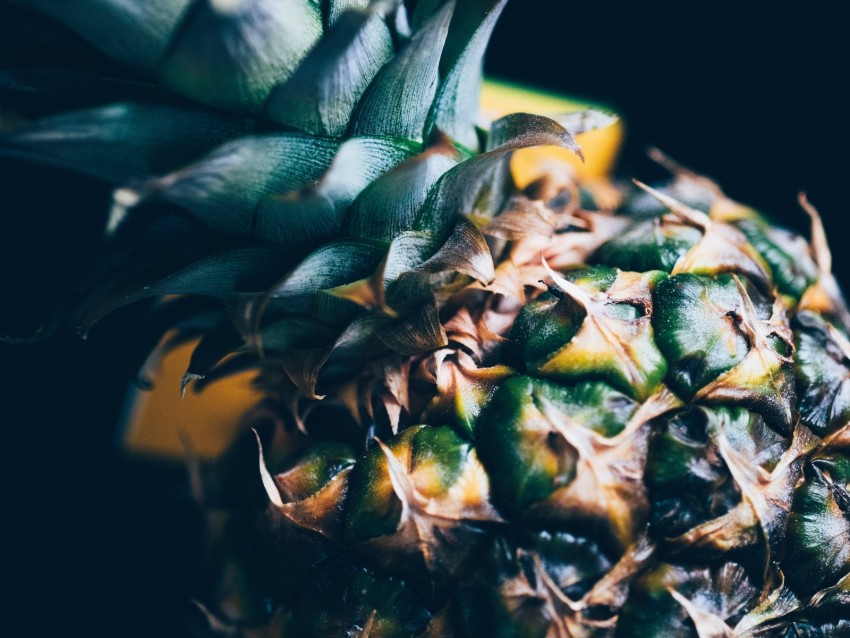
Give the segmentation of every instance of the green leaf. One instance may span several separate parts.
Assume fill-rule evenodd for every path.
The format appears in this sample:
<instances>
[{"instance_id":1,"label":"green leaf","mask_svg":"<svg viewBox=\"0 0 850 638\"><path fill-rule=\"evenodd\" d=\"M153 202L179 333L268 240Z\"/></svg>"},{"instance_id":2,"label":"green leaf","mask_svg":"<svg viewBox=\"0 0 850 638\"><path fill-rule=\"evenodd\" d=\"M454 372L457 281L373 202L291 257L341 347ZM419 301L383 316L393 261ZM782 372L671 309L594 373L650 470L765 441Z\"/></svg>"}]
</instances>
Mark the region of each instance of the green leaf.
<instances>
[{"instance_id":1,"label":"green leaf","mask_svg":"<svg viewBox=\"0 0 850 638\"><path fill-rule=\"evenodd\" d=\"M364 188L380 176L414 154L419 149L418 145L408 141L388 138L360 137L350 139L343 143L329 168L316 185L296 193L288 193L264 198L258 209L254 232L259 237L271 242L300 249L309 248L330 237L340 229L345 212Z\"/></svg>"},{"instance_id":2,"label":"green leaf","mask_svg":"<svg viewBox=\"0 0 850 638\"><path fill-rule=\"evenodd\" d=\"M260 330L259 335L259 345L265 355L286 354L294 350L309 349L326 346L334 341L336 335L332 330L311 318L299 315L291 315L274 320Z\"/></svg>"},{"instance_id":3,"label":"green leaf","mask_svg":"<svg viewBox=\"0 0 850 638\"><path fill-rule=\"evenodd\" d=\"M414 229L428 231L439 235L448 233L460 215L474 212L491 217L502 206L510 180L507 163L513 151L522 148L541 145L553 145L566 147L578 153L579 148L572 136L558 122L542 116L525 114L511 114L494 122L489 137L486 151L460 164L443 175L432 190L416 219Z\"/></svg>"},{"instance_id":4,"label":"green leaf","mask_svg":"<svg viewBox=\"0 0 850 638\"><path fill-rule=\"evenodd\" d=\"M401 233L392 241L386 257L383 272L383 280L386 286L397 280L400 275L406 272L411 271L428 259L440 246L440 240L431 234L419 231L406 231Z\"/></svg>"},{"instance_id":5,"label":"green leaf","mask_svg":"<svg viewBox=\"0 0 850 638\"><path fill-rule=\"evenodd\" d=\"M455 0L450 0L417 32L395 58L383 67L367 89L354 114L350 129L351 135L382 135L422 141L428 113L437 90L439 59L437 52L442 50L455 4Z\"/></svg>"},{"instance_id":6,"label":"green leaf","mask_svg":"<svg viewBox=\"0 0 850 638\"><path fill-rule=\"evenodd\" d=\"M270 197L260 204L255 231L256 236L272 243L290 248L297 254L304 254L321 242L329 239L336 234L340 225L339 214L333 200L318 190L308 189L304 191Z\"/></svg>"},{"instance_id":7,"label":"green leaf","mask_svg":"<svg viewBox=\"0 0 850 638\"><path fill-rule=\"evenodd\" d=\"M143 299L167 295L199 295L224 300L237 293L263 292L291 263L291 255L277 248L264 247L235 249L207 257L158 280L129 283L110 292L87 308L81 322L81 329L85 332L107 314L117 309Z\"/></svg>"},{"instance_id":8,"label":"green leaf","mask_svg":"<svg viewBox=\"0 0 850 638\"><path fill-rule=\"evenodd\" d=\"M129 103L120 103L107 106L56 115L39 120L18 131L0 136L0 154L9 153L15 148L34 160L46 162L117 183L148 177L178 168L234 136L247 132L251 125L250 119L193 110Z\"/></svg>"},{"instance_id":9,"label":"green leaf","mask_svg":"<svg viewBox=\"0 0 850 638\"><path fill-rule=\"evenodd\" d=\"M423 26L432 15L437 12L441 5L444 4L445 0L417 0L414 9L411 20L411 25L415 31L421 29Z\"/></svg>"},{"instance_id":10,"label":"green leaf","mask_svg":"<svg viewBox=\"0 0 850 638\"><path fill-rule=\"evenodd\" d=\"M65 24L105 53L125 63L135 66L152 67L164 55L181 20L192 0L106 0L14 0L17 4L38 10Z\"/></svg>"},{"instance_id":11,"label":"green leaf","mask_svg":"<svg viewBox=\"0 0 850 638\"><path fill-rule=\"evenodd\" d=\"M50 114L77 110L121 102L141 101L150 103L167 99L165 90L153 83L107 76L75 69L52 67L24 67L0 70L0 96L6 112L14 112L16 117L29 117L33 111L40 117ZM0 131L4 128L3 116L0 116ZM12 127L5 130L18 130L18 126L11 122Z\"/></svg>"},{"instance_id":12,"label":"green leaf","mask_svg":"<svg viewBox=\"0 0 850 638\"><path fill-rule=\"evenodd\" d=\"M571 134L564 126L554 119L540 115L525 113L515 113L504 116L493 122L489 134L485 150L491 152L510 150L515 150L532 146L542 146L553 145L562 146L574 152L579 158L583 159L580 147Z\"/></svg>"},{"instance_id":13,"label":"green leaf","mask_svg":"<svg viewBox=\"0 0 850 638\"><path fill-rule=\"evenodd\" d=\"M282 281L269 291L268 296L269 300L276 303L270 306L267 312L278 309L291 313L305 312L316 292L349 283L368 276L374 271L383 256L385 248L382 244L363 240L336 241L322 246L309 255Z\"/></svg>"},{"instance_id":14,"label":"green leaf","mask_svg":"<svg viewBox=\"0 0 850 638\"><path fill-rule=\"evenodd\" d=\"M326 20L328 27L335 25L339 19L343 17L347 12L367 9L369 7L371 0L328 0L327 16Z\"/></svg>"},{"instance_id":15,"label":"green leaf","mask_svg":"<svg viewBox=\"0 0 850 638\"><path fill-rule=\"evenodd\" d=\"M322 21L319 6L311 0L199 0L187 17L165 57L159 64L159 75L165 84L176 91L206 103L235 110L256 111L261 107L274 87L292 76L300 63L322 36Z\"/></svg>"},{"instance_id":16,"label":"green leaf","mask_svg":"<svg viewBox=\"0 0 850 638\"><path fill-rule=\"evenodd\" d=\"M445 141L411 158L372 182L355 200L345 217L342 232L347 235L384 241L392 241L402 233L411 229L418 213L435 183L448 170L457 164L457 151Z\"/></svg>"},{"instance_id":17,"label":"green leaf","mask_svg":"<svg viewBox=\"0 0 850 638\"><path fill-rule=\"evenodd\" d=\"M345 132L354 109L367 87L384 64L393 54L391 35L379 11L373 10L368 12L351 11L339 18L330 31L308 55L292 76L273 90L264 108L266 115L279 123L317 135L340 136Z\"/></svg>"},{"instance_id":18,"label":"green leaf","mask_svg":"<svg viewBox=\"0 0 850 638\"><path fill-rule=\"evenodd\" d=\"M244 137L225 144L194 164L141 186L134 198L131 192L129 198L131 204L149 198L160 198L184 207L200 221L215 230L246 235L252 231L255 223L255 212L261 199L274 194L294 191L319 179L330 165L339 146L336 140L293 133Z\"/></svg>"},{"instance_id":19,"label":"green leaf","mask_svg":"<svg viewBox=\"0 0 850 638\"><path fill-rule=\"evenodd\" d=\"M360 315L343 328L332 330L317 321L311 329L307 323L297 328L301 333L290 337L291 348L284 352L279 351L285 372L293 382L308 398L322 398L316 394L316 387L321 370L323 377L336 375L338 381L347 381L360 372L367 357L375 354L375 348L367 348L378 328L385 322L385 318L366 315ZM331 374L327 374L324 369L326 364L333 369Z\"/></svg>"},{"instance_id":20,"label":"green leaf","mask_svg":"<svg viewBox=\"0 0 850 638\"><path fill-rule=\"evenodd\" d=\"M448 345L447 335L439 319L439 315L435 304L431 301L424 303L411 315L381 328L377 335L381 342L396 352L406 356L412 356Z\"/></svg>"},{"instance_id":21,"label":"green leaf","mask_svg":"<svg viewBox=\"0 0 850 638\"><path fill-rule=\"evenodd\" d=\"M477 227L465 218L460 218L453 231L445 241L441 242L439 238L425 233L423 241L407 242L416 235L409 235L403 244L397 245L395 241L387 258L383 276L388 285L387 296L391 306L398 311L416 307L432 298L435 290L451 280L455 273L466 275L475 279L484 285L491 284L495 276L493 260L485 239ZM407 268L397 274L402 263ZM399 254L398 249L404 247L405 253ZM393 280L389 276L398 278Z\"/></svg>"},{"instance_id":22,"label":"green leaf","mask_svg":"<svg viewBox=\"0 0 850 638\"><path fill-rule=\"evenodd\" d=\"M475 127L477 122L483 71L483 57L494 26L508 0L459 0L459 6L453 18L440 62L442 78L428 120L426 135L436 127L467 148L474 149L478 148L478 137Z\"/></svg>"},{"instance_id":23,"label":"green leaf","mask_svg":"<svg viewBox=\"0 0 850 638\"><path fill-rule=\"evenodd\" d=\"M484 237L475 225L465 218L460 218L457 223L453 232L439 250L416 268L418 272L429 273L455 272L467 275L486 285L491 284L495 276L493 260L488 246Z\"/></svg>"}]
</instances>

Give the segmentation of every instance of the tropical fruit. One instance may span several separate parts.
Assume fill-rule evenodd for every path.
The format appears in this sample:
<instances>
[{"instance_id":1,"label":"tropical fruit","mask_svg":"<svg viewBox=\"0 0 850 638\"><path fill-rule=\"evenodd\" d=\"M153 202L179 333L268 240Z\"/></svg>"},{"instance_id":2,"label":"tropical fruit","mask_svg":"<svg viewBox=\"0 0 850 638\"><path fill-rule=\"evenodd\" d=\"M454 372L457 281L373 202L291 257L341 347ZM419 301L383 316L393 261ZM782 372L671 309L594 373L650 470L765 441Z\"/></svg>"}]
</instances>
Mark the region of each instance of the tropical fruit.
<instances>
[{"instance_id":1,"label":"tropical fruit","mask_svg":"<svg viewBox=\"0 0 850 638\"><path fill-rule=\"evenodd\" d=\"M811 244L725 196L715 184L656 154L673 178L657 188L618 182L549 153L520 153L521 148L559 146L582 157L576 137L606 130L615 118L593 109L550 117L517 113L477 127L482 54L504 1L343 2L304 0L81 0L23 2L72 28L134 71L134 81L16 69L0 75L6 95L0 142L4 152L58 164L116 183L105 266L36 337L70 324L85 331L113 309L147 299L151 330L137 337L168 348L196 341L181 390L215 394L218 380L251 369L264 399L243 416L244 435L213 468L192 463L194 487L208 515L208 572L198 599L213 632L235 635L402 637L850 636L850 341L850 316L833 277L824 231L814 207L800 199L812 222Z\"/></svg>"}]
</instances>

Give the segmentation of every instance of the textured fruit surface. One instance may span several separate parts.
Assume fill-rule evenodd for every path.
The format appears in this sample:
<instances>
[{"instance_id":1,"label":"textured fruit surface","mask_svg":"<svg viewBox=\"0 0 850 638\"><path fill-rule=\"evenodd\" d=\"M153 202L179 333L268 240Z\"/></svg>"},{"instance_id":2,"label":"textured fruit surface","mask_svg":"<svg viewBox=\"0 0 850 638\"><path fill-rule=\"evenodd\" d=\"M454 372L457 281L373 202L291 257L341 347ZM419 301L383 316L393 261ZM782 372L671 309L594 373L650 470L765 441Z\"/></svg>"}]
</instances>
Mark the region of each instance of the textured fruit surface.
<instances>
[{"instance_id":1,"label":"textured fruit surface","mask_svg":"<svg viewBox=\"0 0 850 638\"><path fill-rule=\"evenodd\" d=\"M100 92L68 95L50 72L10 71L0 78L12 99L0 127L1 152L65 166L115 183L107 258L78 295L36 334L40 337L69 324L84 332L116 308L147 300L151 331L137 338L172 354L193 343L184 377L174 390L215 396L220 380L251 371L260 401L242 415L233 448L213 465L191 458L192 485L207 521L205 585L197 596L211 633L252 636L463 637L820 637L850 635L850 394L850 316L831 272L831 258L817 211L801 197L813 225L809 242L774 226L764 214L729 199L716 185L654 152L672 177L655 188L606 176L605 162L585 167L523 150L556 146L580 158L619 139L617 118L594 109L545 116L514 112L478 128L481 55L504 0L422 0L418 2L215 0L78 0L60 4L20 0L65 24L146 78L142 83L105 79Z\"/></svg>"}]
</instances>

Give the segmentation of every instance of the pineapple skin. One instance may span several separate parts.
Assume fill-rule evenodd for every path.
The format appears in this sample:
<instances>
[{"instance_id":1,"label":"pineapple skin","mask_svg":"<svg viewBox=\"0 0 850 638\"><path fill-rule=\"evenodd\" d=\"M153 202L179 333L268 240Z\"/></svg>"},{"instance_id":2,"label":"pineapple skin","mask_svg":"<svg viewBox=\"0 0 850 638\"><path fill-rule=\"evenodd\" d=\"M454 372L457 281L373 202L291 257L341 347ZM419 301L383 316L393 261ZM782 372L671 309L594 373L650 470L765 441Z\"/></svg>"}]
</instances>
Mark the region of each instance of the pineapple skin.
<instances>
[{"instance_id":1,"label":"pineapple skin","mask_svg":"<svg viewBox=\"0 0 850 638\"><path fill-rule=\"evenodd\" d=\"M847 554L848 433L846 309L823 265L830 256L767 221L757 211L729 200L709 181L677 167L674 179L662 189L632 190L616 213L572 204L562 190L546 201L534 197L549 190L542 182L514 194L502 215L554 213L549 236L525 232L507 243L490 287L471 282L452 290L446 347L362 373L355 381L360 403L349 403L350 386L328 395L322 407L301 420L308 435L298 433L290 412L248 420L266 433L260 464L274 535L285 537L280 572L294 559L316 553L309 566L300 567L286 622L293 635L344 635L362 626L386 636L732 636L845 635L850 561ZM308 442L345 420L371 423L372 443ZM505 293L517 272L525 295L519 299ZM315 566L326 560L349 571L326 573ZM820 236L818 213L802 200L814 223L813 237ZM321 621L313 601L322 591ZM357 590L363 577L376 584Z\"/></svg>"},{"instance_id":2,"label":"pineapple skin","mask_svg":"<svg viewBox=\"0 0 850 638\"><path fill-rule=\"evenodd\" d=\"M724 195L716 185L658 156L675 177L659 190L618 186L563 161L511 180L506 164L526 147L559 145L577 154L574 134L605 129L596 113L554 120L525 115L497 120L487 136L474 128L473 115L483 44L504 2L416 2L404 24L395 5L363 2L116 2L93 0L59 4L21 0L78 31L106 53L155 77L171 90L212 109L117 103L30 122L24 117L5 126L0 145L112 181L117 187L108 231L117 232L142 204L180 207L176 230L156 228L170 238L199 236L225 251L164 267L143 250L122 264L146 285L128 291L123 277L87 292L72 320L85 330L115 306L165 295L158 317L174 311L175 342L202 334L183 389L253 366L266 399L245 417L246 435L215 469L194 467L199 500L208 511L210 572L200 608L217 634L300 636L848 636L850 450L848 446L848 313L831 273L829 253L816 211L802 200L813 221L812 247ZM218 299L224 311L183 303L195 296Z\"/></svg>"}]
</instances>

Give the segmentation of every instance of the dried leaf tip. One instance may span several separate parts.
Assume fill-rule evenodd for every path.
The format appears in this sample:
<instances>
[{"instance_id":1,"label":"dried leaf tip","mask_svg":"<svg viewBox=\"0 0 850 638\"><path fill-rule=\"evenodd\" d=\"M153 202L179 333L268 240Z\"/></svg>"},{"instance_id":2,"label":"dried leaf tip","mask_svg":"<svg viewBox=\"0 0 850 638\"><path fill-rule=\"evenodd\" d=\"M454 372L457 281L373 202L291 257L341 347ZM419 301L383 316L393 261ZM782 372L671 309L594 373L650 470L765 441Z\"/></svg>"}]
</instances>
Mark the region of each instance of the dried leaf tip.
<instances>
[{"instance_id":1,"label":"dried leaf tip","mask_svg":"<svg viewBox=\"0 0 850 638\"><path fill-rule=\"evenodd\" d=\"M711 226L711 221L708 215L696 209L690 207L672 197L661 192L634 178L632 180L634 184L646 192L659 202L670 210L670 212L687 222L705 231Z\"/></svg>"},{"instance_id":2,"label":"dried leaf tip","mask_svg":"<svg viewBox=\"0 0 850 638\"><path fill-rule=\"evenodd\" d=\"M798 194L798 202L811 219L811 238L813 255L816 263L821 273L828 274L832 273L832 258L822 220L817 210L809 201L806 194L803 191Z\"/></svg>"},{"instance_id":3,"label":"dried leaf tip","mask_svg":"<svg viewBox=\"0 0 850 638\"><path fill-rule=\"evenodd\" d=\"M778 296L774 305L771 317L766 321L760 320L749 293L737 274L732 276L742 300L741 317L741 324L751 340L754 348L761 349L771 349L767 338L771 334L778 337L784 341L793 352L794 346L793 339L789 332L777 319L777 315L782 312L783 308L780 304ZM793 363L793 357L778 357L788 363Z\"/></svg>"},{"instance_id":4,"label":"dried leaf tip","mask_svg":"<svg viewBox=\"0 0 850 638\"><path fill-rule=\"evenodd\" d=\"M677 161L656 147L650 147L647 152L650 159L678 178L684 178L705 189L717 197L725 199L725 195L715 181L697 173L681 164Z\"/></svg>"},{"instance_id":5,"label":"dried leaf tip","mask_svg":"<svg viewBox=\"0 0 850 638\"><path fill-rule=\"evenodd\" d=\"M571 298L582 306L586 311L593 301L592 297L578 286L562 277L551 268L545 258L542 258L542 265L555 284L557 288L565 293Z\"/></svg>"},{"instance_id":6,"label":"dried leaf tip","mask_svg":"<svg viewBox=\"0 0 850 638\"><path fill-rule=\"evenodd\" d=\"M267 495L270 501L277 507L283 507L284 504L274 480L265 463L262 443L259 435L256 429L251 428L256 438L258 449L258 463L261 479Z\"/></svg>"},{"instance_id":7,"label":"dried leaf tip","mask_svg":"<svg viewBox=\"0 0 850 638\"><path fill-rule=\"evenodd\" d=\"M124 221L130 210L139 204L142 199L142 194L137 191L128 187L121 187L112 192L112 203L105 230L105 235L108 236L114 234Z\"/></svg>"},{"instance_id":8,"label":"dried leaf tip","mask_svg":"<svg viewBox=\"0 0 850 638\"><path fill-rule=\"evenodd\" d=\"M199 381L205 379L204 375L190 372L186 372L181 378L180 385L180 393L181 399L185 398L186 392L189 386L195 381Z\"/></svg>"}]
</instances>

